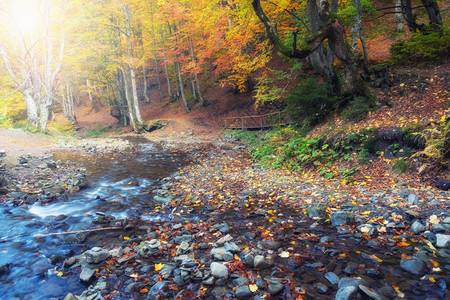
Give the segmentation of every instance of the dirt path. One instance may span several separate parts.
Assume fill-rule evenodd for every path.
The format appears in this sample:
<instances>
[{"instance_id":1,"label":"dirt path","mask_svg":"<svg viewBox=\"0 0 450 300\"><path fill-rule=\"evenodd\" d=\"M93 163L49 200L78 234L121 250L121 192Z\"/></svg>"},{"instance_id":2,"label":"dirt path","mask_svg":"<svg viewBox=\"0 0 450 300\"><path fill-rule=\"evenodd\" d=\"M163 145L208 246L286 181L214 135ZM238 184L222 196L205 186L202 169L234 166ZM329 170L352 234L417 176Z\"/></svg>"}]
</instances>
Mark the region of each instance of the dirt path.
<instances>
[{"instance_id":1,"label":"dirt path","mask_svg":"<svg viewBox=\"0 0 450 300\"><path fill-rule=\"evenodd\" d=\"M40 134L34 134L18 129L13 129L0 129L0 149L5 150L7 156L17 157L18 155L25 154L29 154L33 156L41 156L51 151L51 147L54 143L54 138Z\"/></svg>"}]
</instances>

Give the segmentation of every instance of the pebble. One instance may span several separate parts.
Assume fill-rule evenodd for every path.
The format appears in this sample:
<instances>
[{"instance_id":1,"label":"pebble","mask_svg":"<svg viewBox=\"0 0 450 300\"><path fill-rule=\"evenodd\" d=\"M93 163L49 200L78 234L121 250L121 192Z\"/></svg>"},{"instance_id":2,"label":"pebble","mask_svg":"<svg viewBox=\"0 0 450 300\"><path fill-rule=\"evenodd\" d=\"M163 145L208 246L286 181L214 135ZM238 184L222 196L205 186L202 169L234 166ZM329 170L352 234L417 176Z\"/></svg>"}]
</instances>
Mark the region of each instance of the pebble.
<instances>
[{"instance_id":1,"label":"pebble","mask_svg":"<svg viewBox=\"0 0 450 300\"><path fill-rule=\"evenodd\" d=\"M367 287L363 285L359 285L359 289L368 296L371 298L369 299L378 300L387 300L387 298L376 292L374 290Z\"/></svg>"},{"instance_id":2,"label":"pebble","mask_svg":"<svg viewBox=\"0 0 450 300\"><path fill-rule=\"evenodd\" d=\"M325 277L330 283L334 285L335 283L336 285L339 281L339 276L332 272L327 272L325 275Z\"/></svg>"},{"instance_id":3,"label":"pebble","mask_svg":"<svg viewBox=\"0 0 450 300\"><path fill-rule=\"evenodd\" d=\"M214 262L210 264L211 274L217 278L228 278L228 268L222 264L217 262Z\"/></svg>"},{"instance_id":4,"label":"pebble","mask_svg":"<svg viewBox=\"0 0 450 300\"><path fill-rule=\"evenodd\" d=\"M235 292L235 296L239 299L243 299L251 297L253 293L250 291L249 286L241 286L237 288Z\"/></svg>"},{"instance_id":5,"label":"pebble","mask_svg":"<svg viewBox=\"0 0 450 300\"><path fill-rule=\"evenodd\" d=\"M81 273L80 276L80 281L83 283L87 284L93 279L95 272L95 270L88 268L83 268Z\"/></svg>"},{"instance_id":6,"label":"pebble","mask_svg":"<svg viewBox=\"0 0 450 300\"><path fill-rule=\"evenodd\" d=\"M335 296L335 300L351 300L356 294L358 290L358 288L354 286L345 286L347 287L340 288L336 294Z\"/></svg>"},{"instance_id":7,"label":"pebble","mask_svg":"<svg viewBox=\"0 0 450 300\"><path fill-rule=\"evenodd\" d=\"M425 274L426 270L426 264L421 260L417 258L412 258L408 259L402 258L400 262L400 265L402 269L416 275L421 275Z\"/></svg>"},{"instance_id":8,"label":"pebble","mask_svg":"<svg viewBox=\"0 0 450 300\"><path fill-rule=\"evenodd\" d=\"M418 234L425 231L426 229L424 225L418 220L417 220L413 222L410 228L410 229L413 233Z\"/></svg>"},{"instance_id":9,"label":"pebble","mask_svg":"<svg viewBox=\"0 0 450 300\"><path fill-rule=\"evenodd\" d=\"M443 248L447 247L450 243L450 235L442 234L436 234L436 246L442 248Z\"/></svg>"},{"instance_id":10,"label":"pebble","mask_svg":"<svg viewBox=\"0 0 450 300\"><path fill-rule=\"evenodd\" d=\"M354 219L354 214L348 211L334 211L332 212L331 213L330 218L332 226L346 225L352 223Z\"/></svg>"}]
</instances>

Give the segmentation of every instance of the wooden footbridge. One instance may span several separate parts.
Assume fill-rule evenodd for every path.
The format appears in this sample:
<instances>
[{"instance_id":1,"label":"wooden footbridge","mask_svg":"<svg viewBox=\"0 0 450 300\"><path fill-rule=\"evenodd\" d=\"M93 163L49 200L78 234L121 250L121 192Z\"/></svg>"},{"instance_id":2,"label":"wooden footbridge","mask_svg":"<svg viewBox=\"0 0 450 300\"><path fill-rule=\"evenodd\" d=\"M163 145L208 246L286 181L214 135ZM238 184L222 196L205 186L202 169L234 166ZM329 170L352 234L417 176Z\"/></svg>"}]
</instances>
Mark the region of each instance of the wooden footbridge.
<instances>
[{"instance_id":1,"label":"wooden footbridge","mask_svg":"<svg viewBox=\"0 0 450 300\"><path fill-rule=\"evenodd\" d=\"M286 125L290 124L290 120L288 111L279 111L266 114L237 117L232 117L224 118L224 127L228 129L232 129L251 130L260 129L271 128L275 126Z\"/></svg>"}]
</instances>

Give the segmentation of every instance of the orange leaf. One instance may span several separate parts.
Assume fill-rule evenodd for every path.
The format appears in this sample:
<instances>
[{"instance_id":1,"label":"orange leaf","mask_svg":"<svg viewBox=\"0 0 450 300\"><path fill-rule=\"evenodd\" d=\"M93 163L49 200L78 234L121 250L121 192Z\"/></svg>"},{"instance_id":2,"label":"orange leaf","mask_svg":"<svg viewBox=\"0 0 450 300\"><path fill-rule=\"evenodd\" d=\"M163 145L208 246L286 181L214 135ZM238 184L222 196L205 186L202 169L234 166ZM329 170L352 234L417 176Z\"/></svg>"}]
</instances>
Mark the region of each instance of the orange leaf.
<instances>
[{"instance_id":1,"label":"orange leaf","mask_svg":"<svg viewBox=\"0 0 450 300\"><path fill-rule=\"evenodd\" d=\"M149 290L146 288L144 288L140 290L140 294L141 292L143 294L148 292Z\"/></svg>"},{"instance_id":2,"label":"orange leaf","mask_svg":"<svg viewBox=\"0 0 450 300\"><path fill-rule=\"evenodd\" d=\"M439 263L436 261L432 259L430 259L430 261L434 268L435 266L435 268L439 267Z\"/></svg>"}]
</instances>

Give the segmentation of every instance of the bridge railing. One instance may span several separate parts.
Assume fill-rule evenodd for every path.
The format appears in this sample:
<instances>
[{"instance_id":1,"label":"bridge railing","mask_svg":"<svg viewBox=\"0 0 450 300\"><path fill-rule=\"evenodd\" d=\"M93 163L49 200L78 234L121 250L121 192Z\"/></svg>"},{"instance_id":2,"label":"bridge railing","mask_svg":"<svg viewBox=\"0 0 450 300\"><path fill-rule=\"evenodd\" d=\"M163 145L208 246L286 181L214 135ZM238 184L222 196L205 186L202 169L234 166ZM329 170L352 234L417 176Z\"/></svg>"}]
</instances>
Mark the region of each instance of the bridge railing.
<instances>
[{"instance_id":1,"label":"bridge railing","mask_svg":"<svg viewBox=\"0 0 450 300\"><path fill-rule=\"evenodd\" d=\"M290 120L288 111L279 111L266 114L237 117L229 117L223 119L224 123L224 127L230 129L261 129L268 128L281 125L285 125L290 124Z\"/></svg>"}]
</instances>

